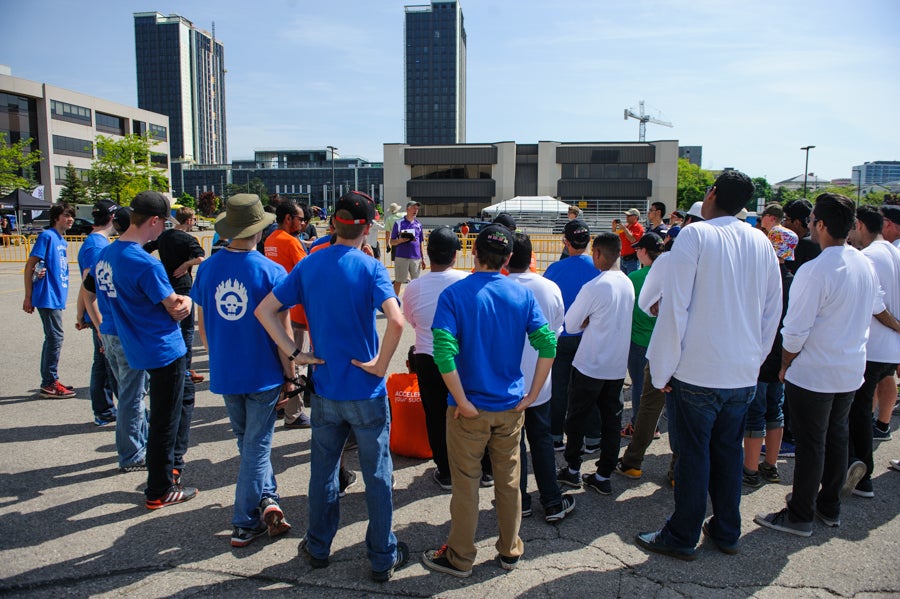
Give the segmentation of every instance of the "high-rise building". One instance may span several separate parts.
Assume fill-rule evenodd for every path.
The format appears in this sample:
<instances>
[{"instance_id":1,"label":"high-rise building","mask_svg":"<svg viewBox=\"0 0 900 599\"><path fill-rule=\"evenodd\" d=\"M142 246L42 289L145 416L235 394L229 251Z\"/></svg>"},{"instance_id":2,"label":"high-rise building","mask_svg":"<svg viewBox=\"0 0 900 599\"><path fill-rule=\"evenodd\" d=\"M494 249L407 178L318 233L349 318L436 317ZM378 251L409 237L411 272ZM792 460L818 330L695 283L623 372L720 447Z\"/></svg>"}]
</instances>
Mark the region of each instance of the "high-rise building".
<instances>
[{"instance_id":1,"label":"high-rise building","mask_svg":"<svg viewBox=\"0 0 900 599\"><path fill-rule=\"evenodd\" d=\"M900 181L900 161L873 161L852 167L852 172L851 181L855 184L864 186L869 185Z\"/></svg>"},{"instance_id":2,"label":"high-rise building","mask_svg":"<svg viewBox=\"0 0 900 599\"><path fill-rule=\"evenodd\" d=\"M412 145L433 145L466 143L466 36L461 8L457 1L432 0L431 5L405 7L405 69L406 75L405 92L405 142Z\"/></svg>"},{"instance_id":3,"label":"high-rise building","mask_svg":"<svg viewBox=\"0 0 900 599\"><path fill-rule=\"evenodd\" d=\"M156 12L134 13L138 103L139 108L169 115L171 157L173 162L186 161L201 164L223 164L227 162L226 120L225 116L224 47L214 36L193 26L186 18L176 15L165 16Z\"/></svg>"}]
</instances>

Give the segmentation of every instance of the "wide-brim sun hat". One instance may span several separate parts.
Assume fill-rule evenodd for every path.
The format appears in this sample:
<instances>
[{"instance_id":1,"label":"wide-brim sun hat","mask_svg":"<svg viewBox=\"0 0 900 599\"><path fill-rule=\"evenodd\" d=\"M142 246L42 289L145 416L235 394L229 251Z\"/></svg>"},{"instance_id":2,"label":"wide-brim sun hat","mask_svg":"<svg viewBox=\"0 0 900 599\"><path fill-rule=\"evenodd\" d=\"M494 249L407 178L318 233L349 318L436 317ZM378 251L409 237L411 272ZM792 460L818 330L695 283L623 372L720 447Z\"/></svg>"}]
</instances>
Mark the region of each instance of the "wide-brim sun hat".
<instances>
[{"instance_id":1,"label":"wide-brim sun hat","mask_svg":"<svg viewBox=\"0 0 900 599\"><path fill-rule=\"evenodd\" d=\"M224 239L238 239L250 237L261 231L274 222L276 218L275 214L264 211L262 204L258 196L254 194L238 194L228 198L226 205L226 211L218 216L215 225L215 231Z\"/></svg>"}]
</instances>

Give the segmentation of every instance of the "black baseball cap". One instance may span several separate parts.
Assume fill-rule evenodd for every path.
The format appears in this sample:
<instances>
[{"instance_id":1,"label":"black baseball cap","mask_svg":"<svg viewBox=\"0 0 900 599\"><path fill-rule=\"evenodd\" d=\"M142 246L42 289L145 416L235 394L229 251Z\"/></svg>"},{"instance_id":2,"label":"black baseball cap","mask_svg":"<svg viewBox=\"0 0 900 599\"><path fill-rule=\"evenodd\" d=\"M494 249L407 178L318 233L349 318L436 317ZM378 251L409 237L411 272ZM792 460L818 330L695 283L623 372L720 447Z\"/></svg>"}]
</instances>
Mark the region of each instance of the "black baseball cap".
<instances>
[{"instance_id":1,"label":"black baseball cap","mask_svg":"<svg viewBox=\"0 0 900 599\"><path fill-rule=\"evenodd\" d=\"M507 227L499 224L491 224L483 229L478 235L475 242L475 247L478 253L486 252L508 256L512 251L514 241L512 233Z\"/></svg>"},{"instance_id":2,"label":"black baseball cap","mask_svg":"<svg viewBox=\"0 0 900 599\"><path fill-rule=\"evenodd\" d=\"M492 220L492 224L496 224L501 225L507 228L510 232L514 232L517 228L517 224L515 220L512 216L507 213L500 213Z\"/></svg>"},{"instance_id":3,"label":"black baseball cap","mask_svg":"<svg viewBox=\"0 0 900 599\"><path fill-rule=\"evenodd\" d=\"M131 203L131 208L134 213L149 216L156 216L162 218L166 218L169 216L170 206L168 199L159 192L147 190L137 194Z\"/></svg>"},{"instance_id":4,"label":"black baseball cap","mask_svg":"<svg viewBox=\"0 0 900 599\"><path fill-rule=\"evenodd\" d=\"M590 229L586 222L580 219L574 219L568 221L565 225L563 230L564 236L573 246L579 249L585 248L590 241Z\"/></svg>"},{"instance_id":5,"label":"black baseball cap","mask_svg":"<svg viewBox=\"0 0 900 599\"><path fill-rule=\"evenodd\" d=\"M659 235L653 232L646 232L639 240L631 245L635 249L640 248L650 250L662 251L664 247L664 241Z\"/></svg>"},{"instance_id":6,"label":"black baseball cap","mask_svg":"<svg viewBox=\"0 0 900 599\"><path fill-rule=\"evenodd\" d=\"M375 207L374 202L371 197L362 192L356 191L352 191L340 197L336 203L335 212L333 218L335 222L351 225L356 224L368 224L374 220L375 212ZM345 210L351 214L352 219L344 219L337 216L337 212L341 210Z\"/></svg>"},{"instance_id":7,"label":"black baseball cap","mask_svg":"<svg viewBox=\"0 0 900 599\"><path fill-rule=\"evenodd\" d=\"M95 204L92 210L93 225L98 226L103 226L109 223L111 219L118 209L119 207L116 203L106 199L102 199Z\"/></svg>"},{"instance_id":8,"label":"black baseball cap","mask_svg":"<svg viewBox=\"0 0 900 599\"><path fill-rule=\"evenodd\" d=\"M448 254L461 249L461 245L459 239L449 226L441 225L434 229L429 235L427 241L427 247L431 250L444 254Z\"/></svg>"}]
</instances>

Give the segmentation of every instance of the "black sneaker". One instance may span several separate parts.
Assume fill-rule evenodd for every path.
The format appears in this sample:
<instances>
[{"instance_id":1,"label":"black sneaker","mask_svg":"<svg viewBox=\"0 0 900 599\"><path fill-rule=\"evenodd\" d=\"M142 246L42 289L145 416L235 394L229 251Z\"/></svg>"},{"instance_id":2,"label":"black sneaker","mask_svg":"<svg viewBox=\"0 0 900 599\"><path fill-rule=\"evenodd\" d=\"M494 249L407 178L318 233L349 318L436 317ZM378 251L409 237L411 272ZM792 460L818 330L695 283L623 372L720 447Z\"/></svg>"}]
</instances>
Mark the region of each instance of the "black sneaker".
<instances>
[{"instance_id":1,"label":"black sneaker","mask_svg":"<svg viewBox=\"0 0 900 599\"><path fill-rule=\"evenodd\" d=\"M565 450L565 443L562 441L557 441L553 440L553 446L554 452L561 452Z\"/></svg>"},{"instance_id":2,"label":"black sneaker","mask_svg":"<svg viewBox=\"0 0 900 599\"><path fill-rule=\"evenodd\" d=\"M250 544L254 539L267 533L268 529L267 525L265 523L261 523L255 528L250 528L234 527L231 538L231 547L244 547Z\"/></svg>"},{"instance_id":3,"label":"black sneaker","mask_svg":"<svg viewBox=\"0 0 900 599\"><path fill-rule=\"evenodd\" d=\"M483 473L481 477L480 484L481 487L489 488L494 486L495 483L494 480L493 474Z\"/></svg>"},{"instance_id":4,"label":"black sneaker","mask_svg":"<svg viewBox=\"0 0 900 599\"><path fill-rule=\"evenodd\" d=\"M754 517L754 522L762 526L776 530L804 537L810 537L812 534L812 522L792 522L788 517L788 509L784 507L781 511L768 514L759 514Z\"/></svg>"},{"instance_id":5,"label":"black sneaker","mask_svg":"<svg viewBox=\"0 0 900 599\"><path fill-rule=\"evenodd\" d=\"M301 412L298 417L294 420L290 422L285 421L283 425L283 429L307 429L311 428L311 421L309 416L305 412Z\"/></svg>"},{"instance_id":6,"label":"black sneaker","mask_svg":"<svg viewBox=\"0 0 900 599\"><path fill-rule=\"evenodd\" d=\"M752 488L757 488L761 487L765 482L761 479L759 471L754 472L749 470L745 467L743 467L743 476L742 483L746 486Z\"/></svg>"},{"instance_id":7,"label":"black sneaker","mask_svg":"<svg viewBox=\"0 0 900 599\"><path fill-rule=\"evenodd\" d=\"M583 446L581 451L582 455L588 455L593 454L600 450L601 446L600 443L594 444L586 444L586 442Z\"/></svg>"},{"instance_id":8,"label":"black sneaker","mask_svg":"<svg viewBox=\"0 0 900 599\"><path fill-rule=\"evenodd\" d=\"M871 479L865 480L865 479L859 481L856 486L852 491L852 495L864 498L874 498L875 495L873 485Z\"/></svg>"},{"instance_id":9,"label":"black sneaker","mask_svg":"<svg viewBox=\"0 0 900 599\"><path fill-rule=\"evenodd\" d=\"M523 518L531 517L533 514L533 509L530 505L526 507L523 503L523 505L521 515L522 519Z\"/></svg>"},{"instance_id":10,"label":"black sneaker","mask_svg":"<svg viewBox=\"0 0 900 599\"><path fill-rule=\"evenodd\" d=\"M441 489L449 491L452 490L452 486L451 477L440 472L439 469L435 468L432 477L437 484Z\"/></svg>"},{"instance_id":11,"label":"black sneaker","mask_svg":"<svg viewBox=\"0 0 900 599\"><path fill-rule=\"evenodd\" d=\"M287 532L291 529L291 525L286 521L283 511L276 500L270 497L266 497L261 500L259 508L263 520L267 526L269 537L275 537Z\"/></svg>"},{"instance_id":12,"label":"black sneaker","mask_svg":"<svg viewBox=\"0 0 900 599\"><path fill-rule=\"evenodd\" d=\"M452 565L446 555L448 548L446 544L436 550L430 550L425 552L422 556L421 560L424 566L431 570L448 574L460 578L466 578L472 575L472 570L461 570Z\"/></svg>"},{"instance_id":13,"label":"black sneaker","mask_svg":"<svg viewBox=\"0 0 900 599\"><path fill-rule=\"evenodd\" d=\"M498 555L499 564L504 570L508 570L510 571L516 569L521 556L510 557L501 555Z\"/></svg>"},{"instance_id":14,"label":"black sneaker","mask_svg":"<svg viewBox=\"0 0 900 599\"><path fill-rule=\"evenodd\" d=\"M372 577L375 582L386 582L393 576L394 572L407 564L409 557L409 549L406 543L399 541L397 541L396 554L394 562L389 569L382 571L372 571Z\"/></svg>"},{"instance_id":15,"label":"black sneaker","mask_svg":"<svg viewBox=\"0 0 900 599\"><path fill-rule=\"evenodd\" d=\"M142 459L134 463L119 467L119 471L124 473L128 472L145 471L147 468L145 459Z\"/></svg>"},{"instance_id":16,"label":"black sneaker","mask_svg":"<svg viewBox=\"0 0 900 599\"><path fill-rule=\"evenodd\" d=\"M298 548L298 552L301 556L305 556L313 569L319 569L328 567L330 562L328 558L317 558L310 553L308 547L308 540L305 535L300 541Z\"/></svg>"},{"instance_id":17,"label":"black sneaker","mask_svg":"<svg viewBox=\"0 0 900 599\"><path fill-rule=\"evenodd\" d=\"M702 531L706 538L710 540L720 552L730 555L735 555L739 553L739 544L729 545L719 542L711 533L709 525L709 520L706 520L702 525Z\"/></svg>"},{"instance_id":18,"label":"black sneaker","mask_svg":"<svg viewBox=\"0 0 900 599\"><path fill-rule=\"evenodd\" d=\"M575 507L575 498L568 494L563 494L561 504L557 506L554 506L545 511L545 521L549 523L555 523L565 518Z\"/></svg>"},{"instance_id":19,"label":"black sneaker","mask_svg":"<svg viewBox=\"0 0 900 599\"><path fill-rule=\"evenodd\" d=\"M581 480L578 474L570 473L567 466L562 466L557 472L557 482L562 485L568 486L574 488L582 488Z\"/></svg>"},{"instance_id":20,"label":"black sneaker","mask_svg":"<svg viewBox=\"0 0 900 599\"><path fill-rule=\"evenodd\" d=\"M758 465L758 474L761 479L768 483L776 484L781 482L780 475L776 466L763 462Z\"/></svg>"},{"instance_id":21,"label":"black sneaker","mask_svg":"<svg viewBox=\"0 0 900 599\"><path fill-rule=\"evenodd\" d=\"M692 561L696 559L695 550L681 550L669 546L663 543L660 539L660 531L652 531L650 532L638 533L635 537L635 541L637 545L649 551L686 561Z\"/></svg>"},{"instance_id":22,"label":"black sneaker","mask_svg":"<svg viewBox=\"0 0 900 599\"><path fill-rule=\"evenodd\" d=\"M609 495L612 493L611 482L609 479L601 479L594 473L582 475L582 484L585 488L589 488L602 495Z\"/></svg>"},{"instance_id":23,"label":"black sneaker","mask_svg":"<svg viewBox=\"0 0 900 599\"><path fill-rule=\"evenodd\" d=\"M196 497L198 493L198 489L191 487L184 487L180 485L174 485L169 488L166 494L159 498L153 499L147 498L145 502L146 508L153 510L188 501Z\"/></svg>"},{"instance_id":24,"label":"black sneaker","mask_svg":"<svg viewBox=\"0 0 900 599\"><path fill-rule=\"evenodd\" d=\"M355 472L341 467L339 473L339 492L338 497L341 498L345 496L347 489L355 485L358 479Z\"/></svg>"},{"instance_id":25,"label":"black sneaker","mask_svg":"<svg viewBox=\"0 0 900 599\"><path fill-rule=\"evenodd\" d=\"M853 492L856 488L859 482L864 478L867 469L865 464L859 460L855 460L849 465L846 478L844 484L841 489L839 495L841 500L847 499Z\"/></svg>"}]
</instances>

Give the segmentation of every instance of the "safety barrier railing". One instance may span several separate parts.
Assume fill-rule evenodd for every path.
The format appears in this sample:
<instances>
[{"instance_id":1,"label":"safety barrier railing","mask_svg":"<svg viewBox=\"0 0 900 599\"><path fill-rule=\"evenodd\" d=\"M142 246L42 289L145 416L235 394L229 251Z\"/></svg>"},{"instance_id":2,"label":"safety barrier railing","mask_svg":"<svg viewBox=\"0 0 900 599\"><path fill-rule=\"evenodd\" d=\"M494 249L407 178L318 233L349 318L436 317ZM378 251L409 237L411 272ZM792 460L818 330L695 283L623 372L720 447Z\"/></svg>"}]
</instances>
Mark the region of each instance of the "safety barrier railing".
<instances>
[{"instance_id":1,"label":"safety barrier railing","mask_svg":"<svg viewBox=\"0 0 900 599\"><path fill-rule=\"evenodd\" d=\"M0 262L26 262L31 247L26 236L20 235L0 235Z\"/></svg>"}]
</instances>

